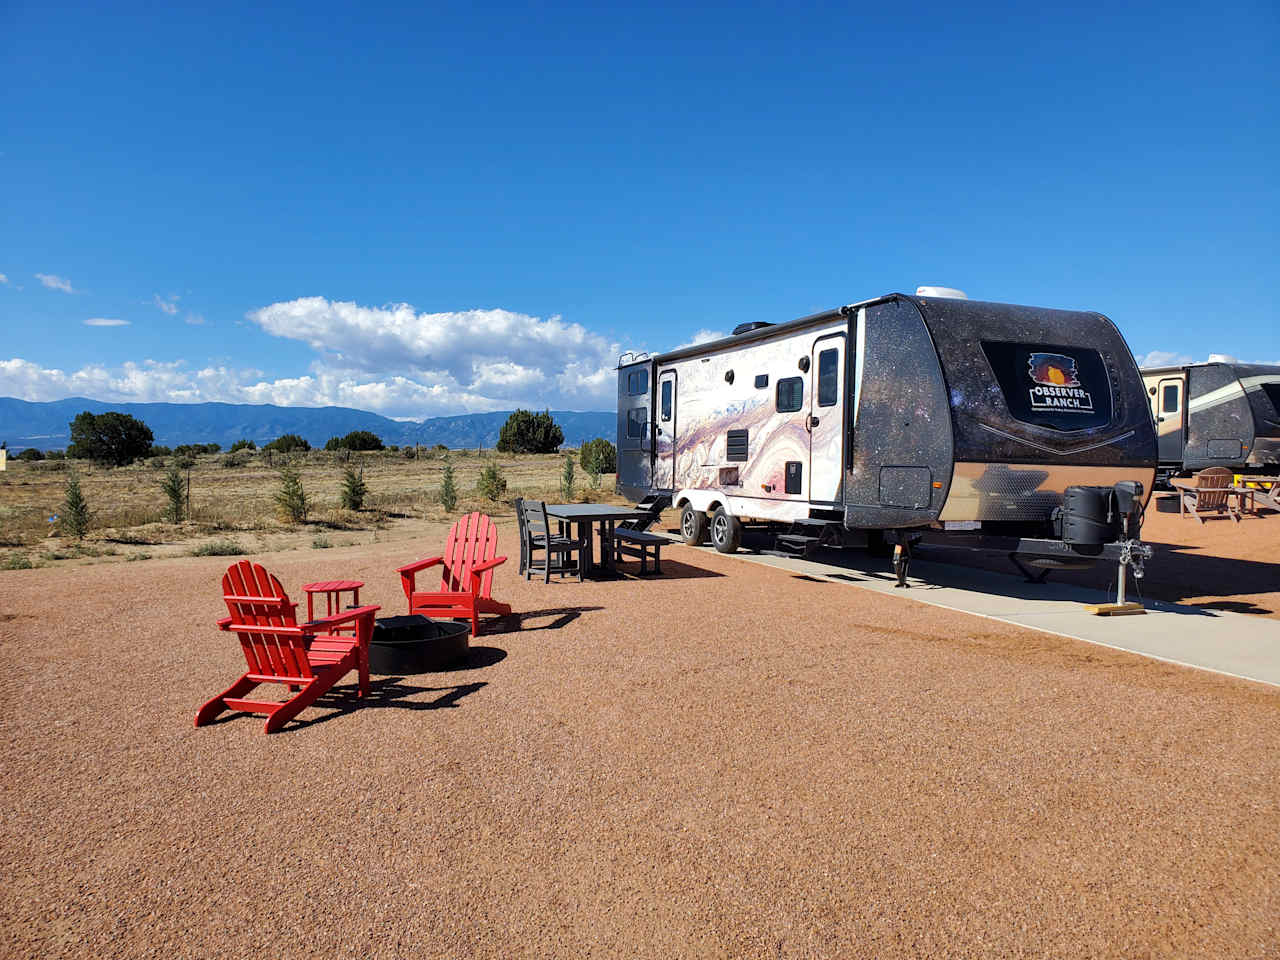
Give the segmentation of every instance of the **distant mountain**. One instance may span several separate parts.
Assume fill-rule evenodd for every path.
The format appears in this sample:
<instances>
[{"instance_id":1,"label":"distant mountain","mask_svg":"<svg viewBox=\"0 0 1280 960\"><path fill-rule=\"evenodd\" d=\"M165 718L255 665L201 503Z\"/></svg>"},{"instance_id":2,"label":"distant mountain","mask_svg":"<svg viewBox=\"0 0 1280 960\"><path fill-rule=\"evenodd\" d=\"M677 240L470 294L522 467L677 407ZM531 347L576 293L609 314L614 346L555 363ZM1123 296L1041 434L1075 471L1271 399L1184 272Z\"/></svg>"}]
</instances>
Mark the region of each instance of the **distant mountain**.
<instances>
[{"instance_id":1,"label":"distant mountain","mask_svg":"<svg viewBox=\"0 0 1280 960\"><path fill-rule=\"evenodd\" d=\"M112 403L83 398L36 402L0 397L0 436L14 453L30 446L46 449L64 448L69 442L69 423L81 412L101 413L112 409L136 417L152 429L156 445L173 446L186 443L220 443L224 449L239 439L250 439L260 445L286 433L296 433L315 446L321 446L331 437L344 435L354 430L368 430L378 435L386 445L443 444L451 448L495 447L501 427L511 411L432 418L419 423L396 421L370 412L340 407L320 408L218 403L179 404L171 403ZM551 411L564 433L566 446L577 446L598 436L616 441L616 414L610 411L583 412Z\"/></svg>"}]
</instances>

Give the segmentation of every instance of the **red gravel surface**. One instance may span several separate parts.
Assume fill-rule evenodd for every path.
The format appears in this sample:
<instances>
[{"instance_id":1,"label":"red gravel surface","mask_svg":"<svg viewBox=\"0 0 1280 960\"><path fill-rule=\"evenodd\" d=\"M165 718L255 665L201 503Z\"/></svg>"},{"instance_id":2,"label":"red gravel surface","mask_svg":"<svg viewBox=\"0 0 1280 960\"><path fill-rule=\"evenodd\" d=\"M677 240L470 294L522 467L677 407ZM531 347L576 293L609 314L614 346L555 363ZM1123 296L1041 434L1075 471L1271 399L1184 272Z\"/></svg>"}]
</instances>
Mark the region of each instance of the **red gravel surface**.
<instances>
[{"instance_id":1,"label":"red gravel surface","mask_svg":"<svg viewBox=\"0 0 1280 960\"><path fill-rule=\"evenodd\" d=\"M6 957L936 957L1275 957L1280 950L1280 694L1275 690L685 548L671 547L663 579L543 586L500 571L494 591L522 615L478 640L470 669L375 681L372 698L357 706L351 681L282 734L263 736L261 719L238 715L197 731L195 709L244 670L237 643L215 629L224 559L198 558L12 572L0 579L0 739L5 773L0 812L3 899L0 950ZM298 599L302 582L345 576L367 581L361 599L404 612L393 568L421 552L403 542L264 557Z\"/></svg>"}]
</instances>

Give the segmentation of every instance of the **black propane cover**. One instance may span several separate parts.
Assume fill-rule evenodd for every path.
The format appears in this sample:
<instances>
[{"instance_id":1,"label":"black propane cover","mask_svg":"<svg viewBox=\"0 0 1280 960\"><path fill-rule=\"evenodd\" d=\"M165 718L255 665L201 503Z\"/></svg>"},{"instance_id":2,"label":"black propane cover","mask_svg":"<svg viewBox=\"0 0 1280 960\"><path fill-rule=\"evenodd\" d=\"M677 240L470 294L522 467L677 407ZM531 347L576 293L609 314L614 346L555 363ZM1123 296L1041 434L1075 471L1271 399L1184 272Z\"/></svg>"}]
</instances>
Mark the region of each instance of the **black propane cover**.
<instances>
[{"instance_id":1,"label":"black propane cover","mask_svg":"<svg viewBox=\"0 0 1280 960\"><path fill-rule=\"evenodd\" d=\"M1114 523L1113 503L1115 492L1112 487L1090 486L1068 486L1064 492L1062 511L1062 540L1069 544L1100 546L1113 539Z\"/></svg>"}]
</instances>

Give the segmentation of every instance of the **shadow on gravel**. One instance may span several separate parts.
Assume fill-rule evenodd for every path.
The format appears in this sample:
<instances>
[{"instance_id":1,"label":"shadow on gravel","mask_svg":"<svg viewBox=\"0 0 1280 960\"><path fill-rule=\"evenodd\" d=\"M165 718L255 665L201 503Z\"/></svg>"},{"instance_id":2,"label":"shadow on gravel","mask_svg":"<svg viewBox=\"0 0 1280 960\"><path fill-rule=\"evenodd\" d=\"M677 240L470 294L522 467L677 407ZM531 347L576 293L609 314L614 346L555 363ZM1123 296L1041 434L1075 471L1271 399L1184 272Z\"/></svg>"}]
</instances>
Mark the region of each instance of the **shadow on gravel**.
<instances>
[{"instance_id":1,"label":"shadow on gravel","mask_svg":"<svg viewBox=\"0 0 1280 960\"><path fill-rule=\"evenodd\" d=\"M501 623L505 632L524 632L561 629L580 617L583 613L604 610L599 606L580 606L578 607L561 607L538 610L514 612L507 616L499 618L497 622ZM548 622L539 622L546 618Z\"/></svg>"},{"instance_id":2,"label":"shadow on gravel","mask_svg":"<svg viewBox=\"0 0 1280 960\"><path fill-rule=\"evenodd\" d=\"M664 558L662 562L662 570L660 574L649 573L642 576L633 576L636 581L683 579L719 578L726 576L724 574L678 561L669 560Z\"/></svg>"},{"instance_id":3,"label":"shadow on gravel","mask_svg":"<svg viewBox=\"0 0 1280 960\"><path fill-rule=\"evenodd\" d=\"M433 687L406 683L402 676L371 677L369 696L362 699L356 696L356 686L353 682L331 690L321 697L299 718L295 719L274 735L279 736L336 719L357 711L388 708L414 711L456 708L463 698L487 686L486 681ZM213 726L238 720L247 720L260 725L264 719L261 715L239 712L229 712L214 719L208 725ZM425 694L438 694L430 699L417 699ZM506 658L505 651L497 651L502 654L498 659ZM494 650L497 648L477 648L481 650ZM326 711L317 716L313 711Z\"/></svg>"}]
</instances>

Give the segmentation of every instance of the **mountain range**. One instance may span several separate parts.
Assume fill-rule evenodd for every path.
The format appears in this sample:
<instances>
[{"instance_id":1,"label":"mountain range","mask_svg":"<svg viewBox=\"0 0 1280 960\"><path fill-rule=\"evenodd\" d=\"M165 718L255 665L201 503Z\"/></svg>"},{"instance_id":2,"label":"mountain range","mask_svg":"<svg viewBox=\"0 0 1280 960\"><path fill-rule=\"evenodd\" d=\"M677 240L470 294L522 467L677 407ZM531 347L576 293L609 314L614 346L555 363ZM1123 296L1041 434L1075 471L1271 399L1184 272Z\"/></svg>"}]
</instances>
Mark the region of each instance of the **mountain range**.
<instances>
[{"instance_id":1,"label":"mountain range","mask_svg":"<svg viewBox=\"0 0 1280 960\"><path fill-rule=\"evenodd\" d=\"M452 449L496 446L500 430L511 411L505 411L432 418L419 422L394 420L366 411L341 407L285 407L267 404L195 403L109 403L80 397L38 403L0 396L0 437L14 453L31 446L46 449L64 448L69 442L69 423L81 412L119 411L139 419L152 430L156 445L171 446L189 443L220 443L224 449L242 438L260 445L289 432L304 437L313 446L321 446L331 437L366 429L378 435L386 445L443 444ZM564 433L566 446L575 447L598 436L616 441L616 414L611 411L552 411L552 416Z\"/></svg>"}]
</instances>

